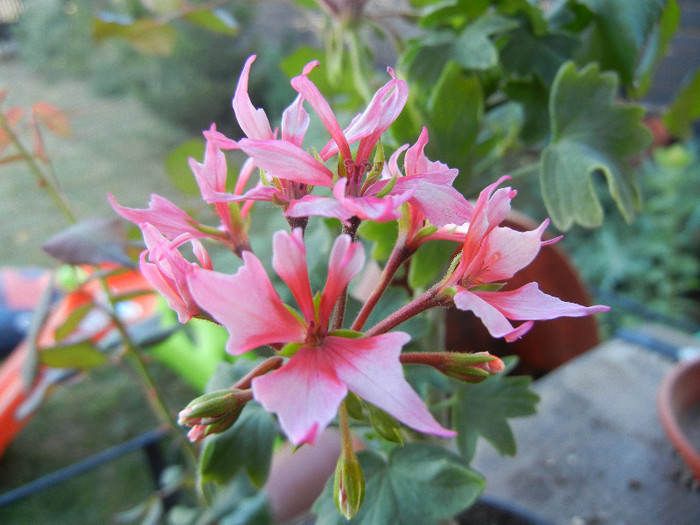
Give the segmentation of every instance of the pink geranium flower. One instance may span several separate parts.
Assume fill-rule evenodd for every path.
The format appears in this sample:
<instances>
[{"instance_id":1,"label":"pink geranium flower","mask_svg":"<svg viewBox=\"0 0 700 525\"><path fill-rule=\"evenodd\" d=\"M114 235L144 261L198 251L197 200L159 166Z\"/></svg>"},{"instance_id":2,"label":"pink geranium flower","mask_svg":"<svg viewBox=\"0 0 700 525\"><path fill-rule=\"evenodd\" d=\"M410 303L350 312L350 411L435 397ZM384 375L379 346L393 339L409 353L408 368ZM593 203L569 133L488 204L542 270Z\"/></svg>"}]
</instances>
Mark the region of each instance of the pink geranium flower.
<instances>
[{"instance_id":1,"label":"pink geranium flower","mask_svg":"<svg viewBox=\"0 0 700 525\"><path fill-rule=\"evenodd\" d=\"M540 291L537 283L529 283L515 290L502 291L498 288L535 258L542 246L555 241L543 242L541 238L548 224L547 219L536 230L521 232L498 226L505 218L510 210L510 202L516 192L510 188L495 189L507 177L503 177L482 191L475 206L474 215L466 234L460 259L454 271L439 288L438 294L447 297L451 295L457 308L474 312L482 321L493 337L503 337L508 341L513 341L526 333L536 320L585 316L610 310L607 306L599 305L588 307L564 301ZM526 321L515 328L510 320Z\"/></svg>"},{"instance_id":2,"label":"pink geranium flower","mask_svg":"<svg viewBox=\"0 0 700 525\"><path fill-rule=\"evenodd\" d=\"M293 233L277 232L274 236L273 266L292 293L302 314L291 311L280 299L259 259L249 251L243 254L244 264L234 276L199 269L190 273L188 281L191 293L197 303L229 331L227 350L234 355L239 355L262 345L286 345L282 355L292 355L281 368L269 374L257 377L252 382L253 395L267 410L276 414L284 431L294 444L313 443L335 416L342 400L351 391L389 413L398 420L419 431L448 437L455 434L437 423L418 395L405 380L399 358L402 348L411 339L407 333L392 332L370 337L329 329L333 307L350 280L362 269L364 254L362 244L352 242L348 235L342 235L335 241L330 256L327 281L323 292L315 298L311 290L306 262L306 251L300 229L295 229Z\"/></svg>"}]
</instances>

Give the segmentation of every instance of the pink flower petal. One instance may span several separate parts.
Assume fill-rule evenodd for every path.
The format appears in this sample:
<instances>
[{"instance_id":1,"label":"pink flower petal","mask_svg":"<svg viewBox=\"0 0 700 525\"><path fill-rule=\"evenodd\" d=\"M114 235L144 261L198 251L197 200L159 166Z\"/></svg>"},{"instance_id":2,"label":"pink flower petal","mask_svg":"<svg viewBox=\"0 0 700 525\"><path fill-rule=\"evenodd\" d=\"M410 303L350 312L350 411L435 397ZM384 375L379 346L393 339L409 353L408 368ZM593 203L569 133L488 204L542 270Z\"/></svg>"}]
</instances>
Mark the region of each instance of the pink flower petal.
<instances>
[{"instance_id":1,"label":"pink flower petal","mask_svg":"<svg viewBox=\"0 0 700 525\"><path fill-rule=\"evenodd\" d=\"M289 142L277 140L263 140L241 139L238 144L244 152L253 158L257 166L268 172L270 176L302 183L330 187L333 177L333 173L318 160L304 150Z\"/></svg>"},{"instance_id":2,"label":"pink flower petal","mask_svg":"<svg viewBox=\"0 0 700 525\"><path fill-rule=\"evenodd\" d=\"M579 317L609 311L609 306L597 305L588 307L573 303L564 301L540 291L537 283L531 282L515 290L494 292L479 291L474 293L497 308L507 317L514 320L547 320L562 317Z\"/></svg>"},{"instance_id":3,"label":"pink flower petal","mask_svg":"<svg viewBox=\"0 0 700 525\"><path fill-rule=\"evenodd\" d=\"M307 100L319 117L331 136L336 146L340 151L344 159L348 160L352 158L348 142L344 135L330 106L327 101L315 85L308 77L312 69L318 66L318 61L314 61L306 65L302 74L292 79L291 84L296 91L306 100ZM321 153L321 158L326 160L333 155L326 156Z\"/></svg>"},{"instance_id":4,"label":"pink flower petal","mask_svg":"<svg viewBox=\"0 0 700 525\"><path fill-rule=\"evenodd\" d=\"M282 114L281 129L281 136L282 140L290 142L301 148L304 137L309 125L310 120L309 115L303 107L303 99L300 94L295 100Z\"/></svg>"},{"instance_id":5,"label":"pink flower petal","mask_svg":"<svg viewBox=\"0 0 700 525\"><path fill-rule=\"evenodd\" d=\"M527 266L535 259L541 248L541 237L549 222L545 221L535 230L522 232L503 227L497 227L487 236L481 249L485 254L478 276L485 283L504 281L508 280L518 271Z\"/></svg>"},{"instance_id":6,"label":"pink flower petal","mask_svg":"<svg viewBox=\"0 0 700 525\"><path fill-rule=\"evenodd\" d=\"M253 55L247 59L241 74L232 102L233 109L239 125L247 137L255 139L272 139L274 138L269 121L263 109L256 109L253 105L249 97L248 90L248 84L250 69L253 62L257 56Z\"/></svg>"},{"instance_id":7,"label":"pink flower petal","mask_svg":"<svg viewBox=\"0 0 700 525\"><path fill-rule=\"evenodd\" d=\"M149 209L137 209L124 207L118 204L112 194L108 194L108 200L116 212L124 218L140 226L145 223L149 223L153 225L161 232L169 238L173 238L183 233L189 233L196 237L204 237L207 236L192 225L197 223L189 214L167 199L156 194L152 194L149 203Z\"/></svg>"},{"instance_id":8,"label":"pink flower petal","mask_svg":"<svg viewBox=\"0 0 700 525\"><path fill-rule=\"evenodd\" d=\"M326 197L311 195L307 195L300 199L292 202L284 215L291 217L302 217L319 216L338 219L345 224L349 224L349 220L353 215L350 211L346 209L335 199Z\"/></svg>"},{"instance_id":9,"label":"pink flower petal","mask_svg":"<svg viewBox=\"0 0 700 525\"><path fill-rule=\"evenodd\" d=\"M393 332L377 336L352 339L342 337L328 336L322 350L332 362L337 376L352 392L390 414L399 421L420 432L446 437L453 437L456 433L441 426L434 418L420 397L405 380L399 358L402 347L411 339L408 334L401 332Z\"/></svg>"},{"instance_id":10,"label":"pink flower petal","mask_svg":"<svg viewBox=\"0 0 700 525\"><path fill-rule=\"evenodd\" d=\"M191 294L199 305L227 329L229 336L226 348L229 353L239 355L257 347L274 343L300 342L304 340L306 327L285 306L274 289L261 262L251 252L242 252L244 264L234 276L208 270L195 270L187 277Z\"/></svg>"},{"instance_id":11,"label":"pink flower petal","mask_svg":"<svg viewBox=\"0 0 700 525\"><path fill-rule=\"evenodd\" d=\"M515 329L503 313L488 301L481 297L482 293L473 293L461 287L458 292L454 297L454 304L458 309L466 311L471 311L480 319L491 335L496 338L505 337L508 343L520 337L530 329L533 323L524 323Z\"/></svg>"},{"instance_id":12,"label":"pink flower petal","mask_svg":"<svg viewBox=\"0 0 700 525\"><path fill-rule=\"evenodd\" d=\"M253 397L268 411L277 414L283 430L292 443L296 446L306 443L314 444L319 435L335 417L339 406L347 393L347 388L338 378L333 367L333 362L323 348L305 347L299 349L290 360L279 369L266 375L257 377L252 381Z\"/></svg>"},{"instance_id":13,"label":"pink flower petal","mask_svg":"<svg viewBox=\"0 0 700 525\"><path fill-rule=\"evenodd\" d=\"M290 234L283 231L274 232L273 241L273 255L272 264L275 270L291 290L308 324L315 321L313 300L308 273L305 247L301 229L297 228Z\"/></svg>"},{"instance_id":14,"label":"pink flower petal","mask_svg":"<svg viewBox=\"0 0 700 525\"><path fill-rule=\"evenodd\" d=\"M352 242L350 236L344 234L336 238L331 251L329 259L327 281L321 299L319 307L319 323L323 326L327 326L333 309L341 293L350 282L362 269L365 259L364 249L362 244L358 242Z\"/></svg>"}]
</instances>

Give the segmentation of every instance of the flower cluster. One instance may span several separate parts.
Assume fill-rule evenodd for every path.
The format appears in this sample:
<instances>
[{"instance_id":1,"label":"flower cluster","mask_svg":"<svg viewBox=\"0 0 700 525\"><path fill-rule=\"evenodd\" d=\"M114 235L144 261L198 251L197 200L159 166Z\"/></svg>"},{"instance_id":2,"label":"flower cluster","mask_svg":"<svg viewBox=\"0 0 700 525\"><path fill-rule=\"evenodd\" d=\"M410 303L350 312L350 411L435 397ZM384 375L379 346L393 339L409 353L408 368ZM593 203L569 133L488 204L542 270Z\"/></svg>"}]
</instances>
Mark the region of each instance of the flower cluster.
<instances>
[{"instance_id":1,"label":"flower cluster","mask_svg":"<svg viewBox=\"0 0 700 525\"><path fill-rule=\"evenodd\" d=\"M233 100L233 109L245 136L234 141L212 127L204 133L207 143L203 164L191 159L190 163L203 197L219 219L218 228L205 225L163 197L153 195L149 209L126 209L109 196L117 213L141 226L147 248L141 257L141 270L183 322L195 316L210 319L224 326L229 334L226 351L237 356L267 345L276 353L274 366L264 367L235 391L237 401L253 399L277 417L285 434L294 445L313 443L336 416L349 392L418 432L448 437L455 433L438 422L404 376L403 363L422 363L460 380L473 381L504 370L500 359L486 354L455 355L443 352L404 352L412 336L396 327L432 307L452 306L476 313L493 336L511 341L524 335L535 321L563 316L584 316L607 310L605 306L584 307L542 293L535 282L509 292L500 289L517 271L530 263L545 243L542 239L547 220L533 231L519 232L500 226L508 213L516 191L502 185L505 177L484 189L474 205L452 186L458 171L426 157L428 131L424 128L415 144L400 146L386 159L381 138L401 112L408 98L407 84L388 69L390 80L377 91L364 110L342 129L329 103L308 76L319 63L313 61L290 83L299 95L283 113L279 129L274 129L263 109L254 108L248 93L248 80L254 56L245 63ZM461 247L445 275L436 284L366 331L365 322L401 266L425 243L446 238ZM365 252L356 230L363 221L397 222L398 236L390 259L354 321L346 324L345 311L348 284L363 271ZM273 233L272 267L289 291L297 306L285 305L263 263L250 246L247 229L254 201L267 201L281 208L290 230ZM339 220L339 230L329 254L325 287L313 291L308 268L305 234L312 216ZM239 401L228 407L232 392L191 404L180 419L196 427L195 440L209 434L201 425L227 429L241 411ZM234 275L215 270L203 244L204 239L220 242L241 258L242 264ZM310 121L307 106L316 114L331 137L319 150L303 144ZM226 150L239 150L248 157L232 191L228 191ZM185 258L179 250L189 242L195 257ZM260 179L250 186L254 167L259 169Z\"/></svg>"}]
</instances>

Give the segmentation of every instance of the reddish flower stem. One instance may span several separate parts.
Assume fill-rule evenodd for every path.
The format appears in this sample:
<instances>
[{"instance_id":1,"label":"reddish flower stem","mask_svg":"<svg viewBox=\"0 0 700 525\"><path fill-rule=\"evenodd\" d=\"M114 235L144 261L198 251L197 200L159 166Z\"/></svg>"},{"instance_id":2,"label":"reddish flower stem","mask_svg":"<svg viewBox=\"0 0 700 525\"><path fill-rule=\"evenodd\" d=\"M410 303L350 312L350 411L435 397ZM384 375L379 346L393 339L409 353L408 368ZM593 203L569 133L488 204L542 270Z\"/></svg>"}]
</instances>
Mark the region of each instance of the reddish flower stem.
<instances>
[{"instance_id":1,"label":"reddish flower stem","mask_svg":"<svg viewBox=\"0 0 700 525\"><path fill-rule=\"evenodd\" d=\"M263 375L282 366L284 359L278 356L274 356L269 358L253 369L237 382L233 386L233 388L243 390L250 389L252 380L253 379L258 376ZM252 390L251 392L251 398L252 396Z\"/></svg>"},{"instance_id":2,"label":"reddish flower stem","mask_svg":"<svg viewBox=\"0 0 700 525\"><path fill-rule=\"evenodd\" d=\"M442 301L437 295L435 286L433 287L389 316L384 319L365 332L365 336L372 336L382 334L387 332L411 318L431 308L437 307L442 305Z\"/></svg>"},{"instance_id":3,"label":"reddish flower stem","mask_svg":"<svg viewBox=\"0 0 700 525\"><path fill-rule=\"evenodd\" d=\"M373 291L368 299L362 307L355 320L352 326L352 330L361 331L368 318L382 296L392 281L396 273L401 266L414 252L406 247L404 243L400 239L395 246L384 268L380 277L380 281Z\"/></svg>"}]
</instances>

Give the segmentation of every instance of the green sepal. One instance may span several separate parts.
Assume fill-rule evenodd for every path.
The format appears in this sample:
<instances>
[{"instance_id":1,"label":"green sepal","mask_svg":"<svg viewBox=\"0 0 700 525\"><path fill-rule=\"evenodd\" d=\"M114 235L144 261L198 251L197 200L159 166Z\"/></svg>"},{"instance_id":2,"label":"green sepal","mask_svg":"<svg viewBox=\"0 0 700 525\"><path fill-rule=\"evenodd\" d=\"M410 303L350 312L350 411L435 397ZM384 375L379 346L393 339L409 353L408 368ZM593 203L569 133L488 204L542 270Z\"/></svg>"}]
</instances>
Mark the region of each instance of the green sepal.
<instances>
[{"instance_id":1,"label":"green sepal","mask_svg":"<svg viewBox=\"0 0 700 525\"><path fill-rule=\"evenodd\" d=\"M298 342L294 343L288 343L279 351L278 355L285 357L292 357L303 345L303 343Z\"/></svg>"},{"instance_id":2,"label":"green sepal","mask_svg":"<svg viewBox=\"0 0 700 525\"><path fill-rule=\"evenodd\" d=\"M328 335L353 339L364 337L364 333L349 329L338 329L332 331L328 333Z\"/></svg>"},{"instance_id":3,"label":"green sepal","mask_svg":"<svg viewBox=\"0 0 700 525\"><path fill-rule=\"evenodd\" d=\"M352 392L348 392L344 401L345 402L345 406L349 416L350 417L356 420L365 420L362 401L357 395Z\"/></svg>"},{"instance_id":4,"label":"green sepal","mask_svg":"<svg viewBox=\"0 0 700 525\"><path fill-rule=\"evenodd\" d=\"M387 413L370 403L366 403L369 415L369 422L378 435L383 439L392 443L403 445L403 441L401 427L397 420Z\"/></svg>"}]
</instances>

